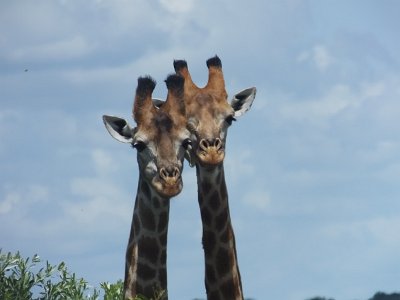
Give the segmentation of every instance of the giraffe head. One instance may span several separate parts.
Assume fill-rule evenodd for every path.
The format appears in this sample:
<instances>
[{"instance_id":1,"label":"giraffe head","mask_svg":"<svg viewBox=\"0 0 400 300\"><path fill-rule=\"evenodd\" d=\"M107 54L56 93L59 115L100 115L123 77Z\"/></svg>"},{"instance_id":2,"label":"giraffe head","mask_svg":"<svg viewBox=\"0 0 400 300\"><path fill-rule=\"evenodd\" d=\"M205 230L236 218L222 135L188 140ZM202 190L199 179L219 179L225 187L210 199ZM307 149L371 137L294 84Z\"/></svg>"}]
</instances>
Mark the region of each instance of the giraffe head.
<instances>
[{"instance_id":1,"label":"giraffe head","mask_svg":"<svg viewBox=\"0 0 400 300\"><path fill-rule=\"evenodd\" d=\"M200 88L194 84L191 78L186 61L182 60L175 60L174 65L175 71L185 79L184 90L184 95L188 125L193 143L193 152L191 164L198 163L204 166L214 166L223 162L225 155L225 146L228 127L239 117L249 110L256 95L256 87L246 89L236 94L228 104L221 61L217 56L207 59L207 66L209 71L208 82L205 87Z\"/></svg>"},{"instance_id":2,"label":"giraffe head","mask_svg":"<svg viewBox=\"0 0 400 300\"><path fill-rule=\"evenodd\" d=\"M181 174L183 167L183 160L186 153L190 146L190 134L186 127L185 105L183 98L184 79L178 75L171 75L165 80L168 90L168 95L166 101L161 105L155 106L152 100L152 93L156 84L152 78L148 77L139 77L133 108L133 117L136 122L137 126L133 129L125 119L108 115L103 116L104 123L109 133L118 141L131 144L137 151L137 157L140 175L159 195L166 197L172 197L176 195L181 191L183 186Z\"/></svg>"}]
</instances>

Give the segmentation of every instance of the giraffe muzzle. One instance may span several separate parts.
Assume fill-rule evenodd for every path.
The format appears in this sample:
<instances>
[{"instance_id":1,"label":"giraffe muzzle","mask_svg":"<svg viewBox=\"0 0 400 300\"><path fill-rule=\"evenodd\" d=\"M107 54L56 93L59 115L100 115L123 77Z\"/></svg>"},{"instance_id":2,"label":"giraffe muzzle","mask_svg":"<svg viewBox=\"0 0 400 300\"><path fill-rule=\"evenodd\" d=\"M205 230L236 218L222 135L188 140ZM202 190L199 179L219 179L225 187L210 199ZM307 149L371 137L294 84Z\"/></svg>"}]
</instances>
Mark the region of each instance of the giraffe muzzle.
<instances>
[{"instance_id":1,"label":"giraffe muzzle","mask_svg":"<svg viewBox=\"0 0 400 300\"><path fill-rule=\"evenodd\" d=\"M161 167L158 172L158 176L155 176L152 181L152 184L156 191L161 195L169 198L175 196L180 193L183 187L183 184L181 175L181 171L176 167Z\"/></svg>"},{"instance_id":2,"label":"giraffe muzzle","mask_svg":"<svg viewBox=\"0 0 400 300\"><path fill-rule=\"evenodd\" d=\"M181 176L180 170L176 167L164 167L160 169L159 174L160 178L168 185L176 185L179 180L180 180Z\"/></svg>"},{"instance_id":3,"label":"giraffe muzzle","mask_svg":"<svg viewBox=\"0 0 400 300\"><path fill-rule=\"evenodd\" d=\"M225 154L223 143L220 138L217 138L213 139L201 139L198 146L197 155L201 163L206 164L213 165L221 163L223 161Z\"/></svg>"}]
</instances>

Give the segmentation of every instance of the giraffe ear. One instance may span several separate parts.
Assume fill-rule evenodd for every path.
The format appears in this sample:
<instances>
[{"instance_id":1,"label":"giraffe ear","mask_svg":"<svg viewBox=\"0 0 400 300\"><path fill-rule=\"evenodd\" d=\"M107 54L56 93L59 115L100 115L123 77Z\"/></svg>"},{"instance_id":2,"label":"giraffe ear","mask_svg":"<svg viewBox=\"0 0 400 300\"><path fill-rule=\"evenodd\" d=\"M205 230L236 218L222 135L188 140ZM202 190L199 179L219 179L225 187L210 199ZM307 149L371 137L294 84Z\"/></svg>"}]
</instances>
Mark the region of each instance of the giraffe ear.
<instances>
[{"instance_id":1,"label":"giraffe ear","mask_svg":"<svg viewBox=\"0 0 400 300\"><path fill-rule=\"evenodd\" d=\"M251 107L256 95L256 89L255 87L251 87L244 90L243 90L235 95L231 101L231 105L234 110L234 117L239 117L246 113Z\"/></svg>"},{"instance_id":2,"label":"giraffe ear","mask_svg":"<svg viewBox=\"0 0 400 300\"><path fill-rule=\"evenodd\" d=\"M188 162L190 167L194 167L195 166L195 162L194 157L190 149L189 149L185 151L185 153L184 157L187 161Z\"/></svg>"},{"instance_id":3,"label":"giraffe ear","mask_svg":"<svg viewBox=\"0 0 400 300\"><path fill-rule=\"evenodd\" d=\"M112 137L121 142L126 143L132 143L133 141L133 131L134 131L127 122L126 120L118 117L113 116L103 115L103 121L105 125L106 128Z\"/></svg>"}]
</instances>

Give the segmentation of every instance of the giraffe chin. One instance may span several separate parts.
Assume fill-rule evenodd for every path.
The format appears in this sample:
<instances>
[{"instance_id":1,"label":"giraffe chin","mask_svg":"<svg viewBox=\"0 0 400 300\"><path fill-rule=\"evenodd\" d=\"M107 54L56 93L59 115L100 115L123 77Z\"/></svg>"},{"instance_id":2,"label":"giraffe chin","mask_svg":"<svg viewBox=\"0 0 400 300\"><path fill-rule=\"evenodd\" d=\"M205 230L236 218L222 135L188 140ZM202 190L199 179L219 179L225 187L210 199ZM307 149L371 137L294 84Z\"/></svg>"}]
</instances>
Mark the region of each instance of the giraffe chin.
<instances>
[{"instance_id":1,"label":"giraffe chin","mask_svg":"<svg viewBox=\"0 0 400 300\"><path fill-rule=\"evenodd\" d=\"M181 179L177 180L170 180L166 181L161 179L159 180L154 179L152 182L152 185L154 189L160 196L164 197L169 198L173 197L177 195L182 191L183 185L182 181Z\"/></svg>"},{"instance_id":2,"label":"giraffe chin","mask_svg":"<svg viewBox=\"0 0 400 300\"><path fill-rule=\"evenodd\" d=\"M212 147L206 151L197 151L196 155L199 162L202 166L208 166L210 167L218 165L222 163L224 159L225 155L225 151L221 149L218 150L213 147Z\"/></svg>"}]
</instances>

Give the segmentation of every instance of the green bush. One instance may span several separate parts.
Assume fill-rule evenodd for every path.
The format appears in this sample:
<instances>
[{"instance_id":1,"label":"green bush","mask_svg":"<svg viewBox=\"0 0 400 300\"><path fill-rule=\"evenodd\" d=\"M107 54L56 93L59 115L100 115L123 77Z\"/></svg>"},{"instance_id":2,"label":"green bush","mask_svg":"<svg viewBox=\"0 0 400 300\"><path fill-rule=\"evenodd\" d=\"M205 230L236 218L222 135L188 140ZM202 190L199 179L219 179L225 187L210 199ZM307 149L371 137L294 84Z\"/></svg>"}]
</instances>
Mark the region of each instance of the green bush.
<instances>
[{"instance_id":1,"label":"green bush","mask_svg":"<svg viewBox=\"0 0 400 300\"><path fill-rule=\"evenodd\" d=\"M79 299L94 300L99 298L99 291L90 288L85 280L81 278L77 278L74 273L69 273L64 262L62 262L58 265L54 266L47 262L36 274L33 270L41 261L38 255L34 255L32 258L23 259L18 251L16 254L7 253L3 255L0 250L0 299L10 300L17 299L30 300L28 299L37 300Z\"/></svg>"},{"instance_id":2,"label":"green bush","mask_svg":"<svg viewBox=\"0 0 400 300\"><path fill-rule=\"evenodd\" d=\"M9 253L3 254L0 248L0 300L63 300L67 299L82 300L99 300L102 294L104 300L123 300L123 281L119 280L113 284L106 282L100 284L101 291L92 287L82 278L78 278L75 274L69 272L64 262L57 265L52 265L46 261L45 265L36 272L33 269L40 267L42 263L38 255L35 255L31 258L23 259L18 251L16 254ZM148 299L142 296L137 296L134 300L162 300L165 296L165 291L156 291L153 299Z\"/></svg>"}]
</instances>

